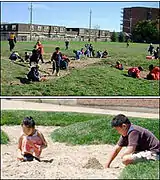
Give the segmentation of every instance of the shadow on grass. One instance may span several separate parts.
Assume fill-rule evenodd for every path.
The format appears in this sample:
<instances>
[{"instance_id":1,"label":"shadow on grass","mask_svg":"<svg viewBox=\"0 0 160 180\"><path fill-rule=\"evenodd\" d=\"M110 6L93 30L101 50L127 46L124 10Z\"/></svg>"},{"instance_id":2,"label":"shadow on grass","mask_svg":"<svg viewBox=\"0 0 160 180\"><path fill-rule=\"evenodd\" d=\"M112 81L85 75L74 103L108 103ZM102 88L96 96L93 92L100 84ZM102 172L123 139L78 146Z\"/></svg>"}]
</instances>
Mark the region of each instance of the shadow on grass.
<instances>
[{"instance_id":1,"label":"shadow on grass","mask_svg":"<svg viewBox=\"0 0 160 180\"><path fill-rule=\"evenodd\" d=\"M23 67L28 67L26 65L16 62L13 63Z\"/></svg>"},{"instance_id":2,"label":"shadow on grass","mask_svg":"<svg viewBox=\"0 0 160 180\"><path fill-rule=\"evenodd\" d=\"M15 78L19 79L22 84L30 84L30 82L27 78L17 77Z\"/></svg>"},{"instance_id":3,"label":"shadow on grass","mask_svg":"<svg viewBox=\"0 0 160 180\"><path fill-rule=\"evenodd\" d=\"M123 74L123 76L128 77L132 77L127 74Z\"/></svg>"}]
</instances>

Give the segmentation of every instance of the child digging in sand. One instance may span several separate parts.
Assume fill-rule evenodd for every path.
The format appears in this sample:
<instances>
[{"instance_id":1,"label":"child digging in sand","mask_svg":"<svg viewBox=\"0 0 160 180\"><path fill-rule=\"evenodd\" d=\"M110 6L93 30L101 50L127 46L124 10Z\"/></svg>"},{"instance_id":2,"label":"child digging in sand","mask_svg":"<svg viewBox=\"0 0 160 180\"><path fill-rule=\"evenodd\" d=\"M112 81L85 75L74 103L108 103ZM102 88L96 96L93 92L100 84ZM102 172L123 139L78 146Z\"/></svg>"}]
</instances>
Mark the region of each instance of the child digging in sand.
<instances>
[{"instance_id":1,"label":"child digging in sand","mask_svg":"<svg viewBox=\"0 0 160 180\"><path fill-rule=\"evenodd\" d=\"M125 145L126 148L124 152L121 156L122 164L127 165L135 163L142 161L153 160L159 160L160 156L160 141L150 131L142 127L132 124L128 118L124 115L122 114L118 114L120 115L115 116L112 121L111 124L115 129L121 136L115 147L110 155L108 159L105 168L109 168L111 163Z\"/></svg>"},{"instance_id":2,"label":"child digging in sand","mask_svg":"<svg viewBox=\"0 0 160 180\"><path fill-rule=\"evenodd\" d=\"M32 161L35 159L39 161L40 161L40 157L42 150L43 149L47 147L47 143L42 133L36 129L35 128L35 122L32 117L25 117L21 124L23 133L19 139L18 146L18 154L17 159L23 161Z\"/></svg>"}]
</instances>

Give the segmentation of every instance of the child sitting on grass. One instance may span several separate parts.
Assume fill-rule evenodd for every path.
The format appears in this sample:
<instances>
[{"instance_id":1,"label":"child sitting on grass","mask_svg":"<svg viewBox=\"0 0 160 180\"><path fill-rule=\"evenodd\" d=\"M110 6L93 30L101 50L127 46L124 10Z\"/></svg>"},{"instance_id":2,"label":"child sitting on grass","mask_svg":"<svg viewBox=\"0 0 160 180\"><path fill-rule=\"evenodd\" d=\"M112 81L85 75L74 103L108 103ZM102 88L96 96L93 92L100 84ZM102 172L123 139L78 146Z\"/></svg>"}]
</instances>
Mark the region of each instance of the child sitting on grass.
<instances>
[{"instance_id":1,"label":"child sitting on grass","mask_svg":"<svg viewBox=\"0 0 160 180\"><path fill-rule=\"evenodd\" d=\"M43 149L47 147L47 143L42 133L36 129L35 128L35 122L32 117L25 117L23 121L22 122L21 126L22 126L23 133L19 139L18 146L18 154L17 159L23 161L33 161L34 159L34 158L39 161L40 161L40 157L42 150Z\"/></svg>"},{"instance_id":2,"label":"child sitting on grass","mask_svg":"<svg viewBox=\"0 0 160 180\"><path fill-rule=\"evenodd\" d=\"M150 80L160 80L160 67L156 66L154 67L152 63L150 66L149 64L149 71L150 71L148 75L147 74L147 79Z\"/></svg>"},{"instance_id":3,"label":"child sitting on grass","mask_svg":"<svg viewBox=\"0 0 160 180\"><path fill-rule=\"evenodd\" d=\"M143 71L143 69L140 65L139 67L135 67L128 69L128 75L134 78L140 78L140 71Z\"/></svg>"},{"instance_id":4,"label":"child sitting on grass","mask_svg":"<svg viewBox=\"0 0 160 180\"><path fill-rule=\"evenodd\" d=\"M14 51L15 52L12 52L9 58L12 62L17 61L15 60L20 59L20 62L24 62L24 61L21 57L18 52Z\"/></svg>"},{"instance_id":5,"label":"child sitting on grass","mask_svg":"<svg viewBox=\"0 0 160 180\"><path fill-rule=\"evenodd\" d=\"M121 65L120 61L117 61L115 67L116 69L123 70L124 69L122 63Z\"/></svg>"},{"instance_id":6,"label":"child sitting on grass","mask_svg":"<svg viewBox=\"0 0 160 180\"><path fill-rule=\"evenodd\" d=\"M142 127L132 124L131 123L129 119L124 115L122 114L118 114L120 115L115 116L112 121L111 124L121 136L115 147L113 151L110 155L108 159L106 164L106 168L109 168L111 163L122 149L122 147L126 147L125 151L124 152L121 157L122 162L124 165L128 165L134 163L142 161L151 160L160 160L160 141L150 131Z\"/></svg>"}]
</instances>

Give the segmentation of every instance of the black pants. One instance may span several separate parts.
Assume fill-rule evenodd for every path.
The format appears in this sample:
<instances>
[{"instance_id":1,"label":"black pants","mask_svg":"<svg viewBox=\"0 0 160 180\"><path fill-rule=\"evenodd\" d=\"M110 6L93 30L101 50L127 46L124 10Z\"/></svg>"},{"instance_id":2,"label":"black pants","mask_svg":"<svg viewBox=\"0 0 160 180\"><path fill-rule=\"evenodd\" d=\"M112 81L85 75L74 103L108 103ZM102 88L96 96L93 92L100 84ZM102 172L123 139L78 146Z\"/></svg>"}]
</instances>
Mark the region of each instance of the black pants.
<instances>
[{"instance_id":1,"label":"black pants","mask_svg":"<svg viewBox=\"0 0 160 180\"><path fill-rule=\"evenodd\" d=\"M44 62L42 54L39 55L39 60L43 61L41 62L44 63Z\"/></svg>"},{"instance_id":2,"label":"black pants","mask_svg":"<svg viewBox=\"0 0 160 180\"><path fill-rule=\"evenodd\" d=\"M10 51L12 51L14 49L15 45L13 40L9 40Z\"/></svg>"},{"instance_id":3,"label":"black pants","mask_svg":"<svg viewBox=\"0 0 160 180\"><path fill-rule=\"evenodd\" d=\"M53 60L53 67L52 65L53 69L53 73L56 69L56 73L58 73L60 69L60 61L57 61Z\"/></svg>"}]
</instances>

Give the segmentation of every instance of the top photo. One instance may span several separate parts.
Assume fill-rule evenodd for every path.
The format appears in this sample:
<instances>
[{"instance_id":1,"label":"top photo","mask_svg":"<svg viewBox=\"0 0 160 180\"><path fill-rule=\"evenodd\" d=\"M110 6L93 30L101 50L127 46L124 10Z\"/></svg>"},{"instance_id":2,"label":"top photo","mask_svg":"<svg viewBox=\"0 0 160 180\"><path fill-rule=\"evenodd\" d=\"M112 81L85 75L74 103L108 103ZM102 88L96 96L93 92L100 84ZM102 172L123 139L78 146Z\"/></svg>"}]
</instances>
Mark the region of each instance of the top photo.
<instances>
[{"instance_id":1,"label":"top photo","mask_svg":"<svg viewBox=\"0 0 160 180\"><path fill-rule=\"evenodd\" d=\"M37 2L1 2L1 96L159 96L160 63L160 36L159 32L160 22L160 16L159 1L143 2L82 2Z\"/></svg>"}]
</instances>

